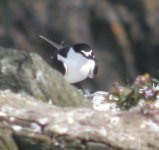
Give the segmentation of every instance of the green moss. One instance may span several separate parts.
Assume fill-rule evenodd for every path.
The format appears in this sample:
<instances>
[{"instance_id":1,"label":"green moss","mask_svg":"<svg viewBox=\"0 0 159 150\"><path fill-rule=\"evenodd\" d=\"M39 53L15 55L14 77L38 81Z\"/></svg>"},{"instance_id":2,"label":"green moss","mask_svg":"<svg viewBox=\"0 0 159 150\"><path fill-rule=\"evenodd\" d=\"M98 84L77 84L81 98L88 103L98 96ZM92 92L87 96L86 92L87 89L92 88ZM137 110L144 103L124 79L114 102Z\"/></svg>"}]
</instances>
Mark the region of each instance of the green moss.
<instances>
[{"instance_id":1,"label":"green moss","mask_svg":"<svg viewBox=\"0 0 159 150\"><path fill-rule=\"evenodd\" d=\"M23 150L85 150L85 146L82 144L81 144L80 140L69 138L71 137L64 136L56 137L55 141L54 139L52 140L46 137L42 136L41 137L36 135L31 137L30 135L30 137L27 135L14 134L14 138L20 150L22 149Z\"/></svg>"},{"instance_id":2,"label":"green moss","mask_svg":"<svg viewBox=\"0 0 159 150\"><path fill-rule=\"evenodd\" d=\"M53 143L48 138L43 136L44 137L39 136L35 135L37 136L26 135L24 134L20 134L14 133L14 138L17 145L20 150L53 150Z\"/></svg>"},{"instance_id":3,"label":"green moss","mask_svg":"<svg viewBox=\"0 0 159 150\"><path fill-rule=\"evenodd\" d=\"M14 140L12 136L12 134L10 130L6 128L2 128L1 126L0 130L0 150L20 150L16 147L18 146L16 145ZM0 124L0 125L4 124L2 123Z\"/></svg>"}]
</instances>

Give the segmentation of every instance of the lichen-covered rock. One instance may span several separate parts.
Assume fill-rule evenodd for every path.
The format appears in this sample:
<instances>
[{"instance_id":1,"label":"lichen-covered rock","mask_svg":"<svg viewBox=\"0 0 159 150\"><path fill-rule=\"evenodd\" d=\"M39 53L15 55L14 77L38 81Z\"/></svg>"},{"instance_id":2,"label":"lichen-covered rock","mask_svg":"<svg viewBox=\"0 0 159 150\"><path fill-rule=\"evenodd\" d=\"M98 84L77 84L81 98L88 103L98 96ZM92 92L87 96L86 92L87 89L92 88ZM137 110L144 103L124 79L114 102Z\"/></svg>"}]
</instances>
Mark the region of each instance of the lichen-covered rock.
<instances>
[{"instance_id":1,"label":"lichen-covered rock","mask_svg":"<svg viewBox=\"0 0 159 150\"><path fill-rule=\"evenodd\" d=\"M29 53L25 51L21 51L9 49L0 48L0 90L9 89L15 92L24 92L30 95L43 101L52 101L53 104L60 106L79 106L83 105L83 99L82 97L76 89L72 86L65 82L61 74L54 70L38 55L34 53Z\"/></svg>"},{"instance_id":2,"label":"lichen-covered rock","mask_svg":"<svg viewBox=\"0 0 159 150\"><path fill-rule=\"evenodd\" d=\"M7 129L7 126L4 126L5 123L0 123L0 150L19 150L14 140L12 135L12 131Z\"/></svg>"},{"instance_id":3,"label":"lichen-covered rock","mask_svg":"<svg viewBox=\"0 0 159 150\"><path fill-rule=\"evenodd\" d=\"M29 150L27 149L38 150L49 150L53 149L60 150L64 149L65 150L88 150L103 149L117 150L121 149L125 150L129 149L136 150L159 150L159 116L157 112L150 112L145 114L141 111L131 112L118 112L114 113L110 112L100 112L86 108L66 108L58 107L38 101L31 97L23 95L17 94L12 93L7 91L2 91L4 92L0 92L0 136L4 134L4 138L0 138L0 148L7 143L4 142L11 141L11 144L15 150L17 144L18 149ZM2 150L11 150L9 146L5 149L3 148ZM5 136L5 133L9 133L9 136ZM2 128L4 132L1 132Z\"/></svg>"}]
</instances>

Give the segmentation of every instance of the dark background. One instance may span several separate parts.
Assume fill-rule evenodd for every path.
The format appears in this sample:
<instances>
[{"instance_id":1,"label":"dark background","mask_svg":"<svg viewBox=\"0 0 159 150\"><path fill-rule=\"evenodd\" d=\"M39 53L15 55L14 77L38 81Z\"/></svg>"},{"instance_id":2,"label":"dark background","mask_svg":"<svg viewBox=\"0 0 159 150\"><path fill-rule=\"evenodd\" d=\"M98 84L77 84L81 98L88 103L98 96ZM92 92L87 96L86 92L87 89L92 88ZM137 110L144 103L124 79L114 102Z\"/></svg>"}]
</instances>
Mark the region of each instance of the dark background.
<instances>
[{"instance_id":1,"label":"dark background","mask_svg":"<svg viewBox=\"0 0 159 150\"><path fill-rule=\"evenodd\" d=\"M99 72L93 81L89 81L87 86L91 86L91 90L107 90L115 82L126 84L130 84L138 74L150 73L153 77L158 77L159 59L159 15L159 0L88 0L22 0L0 0L0 46L8 48L11 48L37 52L47 61L51 58L50 57L54 51L53 47L38 37L39 33L60 44L63 40L65 44L71 44L81 42L90 44L93 48L95 50L99 65Z\"/></svg>"}]
</instances>

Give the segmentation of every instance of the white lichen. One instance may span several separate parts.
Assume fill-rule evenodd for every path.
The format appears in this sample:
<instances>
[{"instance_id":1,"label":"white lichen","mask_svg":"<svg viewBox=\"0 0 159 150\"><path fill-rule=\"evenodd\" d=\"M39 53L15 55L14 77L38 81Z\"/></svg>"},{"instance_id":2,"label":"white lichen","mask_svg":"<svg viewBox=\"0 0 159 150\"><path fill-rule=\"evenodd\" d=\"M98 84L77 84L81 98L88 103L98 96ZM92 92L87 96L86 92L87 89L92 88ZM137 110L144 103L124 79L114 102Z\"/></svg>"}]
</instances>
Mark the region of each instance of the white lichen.
<instances>
[{"instance_id":1,"label":"white lichen","mask_svg":"<svg viewBox=\"0 0 159 150\"><path fill-rule=\"evenodd\" d=\"M10 122L14 122L15 120L15 118L13 117L9 117Z\"/></svg>"},{"instance_id":2,"label":"white lichen","mask_svg":"<svg viewBox=\"0 0 159 150\"><path fill-rule=\"evenodd\" d=\"M60 134L64 134L68 132L68 128L64 126L57 125L53 125L52 128L52 130L54 130Z\"/></svg>"},{"instance_id":3,"label":"white lichen","mask_svg":"<svg viewBox=\"0 0 159 150\"><path fill-rule=\"evenodd\" d=\"M107 134L107 130L103 127L102 126L99 130L100 134L104 136L105 136L109 135Z\"/></svg>"},{"instance_id":4,"label":"white lichen","mask_svg":"<svg viewBox=\"0 0 159 150\"><path fill-rule=\"evenodd\" d=\"M6 104L7 105L5 105L0 109L5 113L13 113L15 110L15 108L11 107Z\"/></svg>"},{"instance_id":5,"label":"white lichen","mask_svg":"<svg viewBox=\"0 0 159 150\"><path fill-rule=\"evenodd\" d=\"M22 130L23 128L21 126L17 125L12 125L12 128L13 130L18 132Z\"/></svg>"},{"instance_id":6,"label":"white lichen","mask_svg":"<svg viewBox=\"0 0 159 150\"><path fill-rule=\"evenodd\" d=\"M44 80L44 76L42 70L41 72L40 70L36 72L36 80L39 81L43 81Z\"/></svg>"},{"instance_id":7,"label":"white lichen","mask_svg":"<svg viewBox=\"0 0 159 150\"><path fill-rule=\"evenodd\" d=\"M74 123L74 119L72 117L68 117L67 120L69 124L73 124Z\"/></svg>"},{"instance_id":8,"label":"white lichen","mask_svg":"<svg viewBox=\"0 0 159 150\"><path fill-rule=\"evenodd\" d=\"M113 96L107 92L101 91L97 91L99 92L94 92L96 93L92 94L93 98L92 103L93 103L93 107L95 110L102 111L118 111L118 110L116 102L111 101L114 100L114 96Z\"/></svg>"},{"instance_id":9,"label":"white lichen","mask_svg":"<svg viewBox=\"0 0 159 150\"><path fill-rule=\"evenodd\" d=\"M147 128L151 130L151 131L158 132L159 132L159 125L151 120L149 120L151 119L147 120L143 122L140 124L140 128L143 129Z\"/></svg>"},{"instance_id":10,"label":"white lichen","mask_svg":"<svg viewBox=\"0 0 159 150\"><path fill-rule=\"evenodd\" d=\"M44 125L48 124L49 119L45 117L46 118L39 118L37 121L39 124Z\"/></svg>"},{"instance_id":11,"label":"white lichen","mask_svg":"<svg viewBox=\"0 0 159 150\"><path fill-rule=\"evenodd\" d=\"M52 105L53 104L53 100L51 99L49 99L48 102L49 105Z\"/></svg>"},{"instance_id":12,"label":"white lichen","mask_svg":"<svg viewBox=\"0 0 159 150\"><path fill-rule=\"evenodd\" d=\"M110 123L114 125L117 125L119 123L120 119L120 117L115 116L110 118Z\"/></svg>"},{"instance_id":13,"label":"white lichen","mask_svg":"<svg viewBox=\"0 0 159 150\"><path fill-rule=\"evenodd\" d=\"M155 100L152 104L152 105L154 109L159 109L159 99Z\"/></svg>"},{"instance_id":14,"label":"white lichen","mask_svg":"<svg viewBox=\"0 0 159 150\"><path fill-rule=\"evenodd\" d=\"M40 133L42 129L41 130L41 126L36 123L31 123L31 131L36 133Z\"/></svg>"},{"instance_id":15,"label":"white lichen","mask_svg":"<svg viewBox=\"0 0 159 150\"><path fill-rule=\"evenodd\" d=\"M6 113L5 113L1 111L0 112L0 117L7 117Z\"/></svg>"},{"instance_id":16,"label":"white lichen","mask_svg":"<svg viewBox=\"0 0 159 150\"><path fill-rule=\"evenodd\" d=\"M6 67L4 66L2 66L1 71L3 73L7 72L6 71Z\"/></svg>"}]
</instances>

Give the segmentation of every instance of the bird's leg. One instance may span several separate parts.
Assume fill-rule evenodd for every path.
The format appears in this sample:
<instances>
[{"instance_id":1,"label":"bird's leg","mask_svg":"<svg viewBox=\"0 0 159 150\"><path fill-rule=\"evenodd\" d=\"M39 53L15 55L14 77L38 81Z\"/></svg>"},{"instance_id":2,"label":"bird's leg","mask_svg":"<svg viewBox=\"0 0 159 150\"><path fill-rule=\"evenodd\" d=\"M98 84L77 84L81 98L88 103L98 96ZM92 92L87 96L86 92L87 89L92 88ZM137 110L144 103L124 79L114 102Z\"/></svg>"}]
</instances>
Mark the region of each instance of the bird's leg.
<instances>
[{"instance_id":1,"label":"bird's leg","mask_svg":"<svg viewBox=\"0 0 159 150\"><path fill-rule=\"evenodd\" d=\"M82 95L87 95L91 92L87 89L86 89L84 85L85 81L80 81L82 82L75 83L74 86L78 88Z\"/></svg>"}]
</instances>

